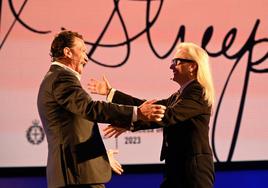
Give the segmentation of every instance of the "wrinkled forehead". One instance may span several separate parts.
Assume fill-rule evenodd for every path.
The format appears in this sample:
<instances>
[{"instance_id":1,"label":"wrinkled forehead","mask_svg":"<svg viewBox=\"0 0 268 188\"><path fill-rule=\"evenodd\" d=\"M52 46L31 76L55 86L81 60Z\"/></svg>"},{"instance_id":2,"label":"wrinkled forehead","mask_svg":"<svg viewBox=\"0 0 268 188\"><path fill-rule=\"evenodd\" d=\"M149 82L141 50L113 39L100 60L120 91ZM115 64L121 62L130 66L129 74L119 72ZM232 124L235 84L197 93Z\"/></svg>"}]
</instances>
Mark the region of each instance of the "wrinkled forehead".
<instances>
[{"instance_id":1,"label":"wrinkled forehead","mask_svg":"<svg viewBox=\"0 0 268 188\"><path fill-rule=\"evenodd\" d=\"M86 46L84 40L77 37L75 37L74 40L73 45L79 48L86 48Z\"/></svg>"},{"instance_id":2,"label":"wrinkled forehead","mask_svg":"<svg viewBox=\"0 0 268 188\"><path fill-rule=\"evenodd\" d=\"M74 37L73 39L73 43L77 45L83 45L84 41L81 39L77 37Z\"/></svg>"}]
</instances>

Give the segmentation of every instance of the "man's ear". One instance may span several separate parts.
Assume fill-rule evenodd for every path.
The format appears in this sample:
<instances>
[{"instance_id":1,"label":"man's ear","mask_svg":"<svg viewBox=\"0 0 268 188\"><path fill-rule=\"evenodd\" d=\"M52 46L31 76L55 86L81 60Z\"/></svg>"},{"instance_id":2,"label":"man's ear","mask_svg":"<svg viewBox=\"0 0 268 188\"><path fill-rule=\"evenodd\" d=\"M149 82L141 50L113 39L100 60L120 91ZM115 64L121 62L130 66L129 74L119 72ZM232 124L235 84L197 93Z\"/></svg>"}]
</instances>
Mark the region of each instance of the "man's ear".
<instances>
[{"instance_id":1,"label":"man's ear","mask_svg":"<svg viewBox=\"0 0 268 188\"><path fill-rule=\"evenodd\" d=\"M189 67L189 71L192 72L195 70L197 70L197 64L195 63L190 63Z\"/></svg>"},{"instance_id":2,"label":"man's ear","mask_svg":"<svg viewBox=\"0 0 268 188\"><path fill-rule=\"evenodd\" d=\"M71 58L72 57L72 53L69 47L65 47L63 50L65 58L66 57Z\"/></svg>"}]
</instances>

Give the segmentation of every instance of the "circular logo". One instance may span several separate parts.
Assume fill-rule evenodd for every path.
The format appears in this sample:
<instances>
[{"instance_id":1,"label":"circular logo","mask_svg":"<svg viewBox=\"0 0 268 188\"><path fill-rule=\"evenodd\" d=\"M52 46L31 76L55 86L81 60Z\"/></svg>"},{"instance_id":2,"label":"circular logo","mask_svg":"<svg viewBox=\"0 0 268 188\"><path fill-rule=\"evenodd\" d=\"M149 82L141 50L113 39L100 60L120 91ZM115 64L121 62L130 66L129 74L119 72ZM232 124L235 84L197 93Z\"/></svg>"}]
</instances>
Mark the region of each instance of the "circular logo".
<instances>
[{"instance_id":1,"label":"circular logo","mask_svg":"<svg viewBox=\"0 0 268 188\"><path fill-rule=\"evenodd\" d=\"M27 130L27 135L26 133L27 139L31 144L37 145L41 143L44 139L45 134L44 133L43 128L39 125L39 121L38 120L34 120L36 121L33 121L33 125Z\"/></svg>"}]
</instances>

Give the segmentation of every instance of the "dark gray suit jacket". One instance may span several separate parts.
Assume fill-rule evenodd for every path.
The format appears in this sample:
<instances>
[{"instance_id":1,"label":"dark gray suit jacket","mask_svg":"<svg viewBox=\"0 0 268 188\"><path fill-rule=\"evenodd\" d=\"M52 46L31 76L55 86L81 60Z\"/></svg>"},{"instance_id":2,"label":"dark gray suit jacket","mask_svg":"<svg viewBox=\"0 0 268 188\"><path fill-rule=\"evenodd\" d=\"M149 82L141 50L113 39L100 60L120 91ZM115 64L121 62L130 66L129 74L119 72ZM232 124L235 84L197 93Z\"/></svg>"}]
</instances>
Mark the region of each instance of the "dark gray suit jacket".
<instances>
[{"instance_id":1,"label":"dark gray suit jacket","mask_svg":"<svg viewBox=\"0 0 268 188\"><path fill-rule=\"evenodd\" d=\"M160 123L139 121L134 123L134 130L137 130L163 127L163 143L161 153L161 160L165 160L165 178L164 187L184 187L188 188L195 187L204 187L208 188L213 186L214 178L214 170L212 152L209 143L209 139L208 135L209 131L209 122L211 113L211 109L204 99L202 86L195 80L185 87L181 94L176 92L168 98L156 102L167 107L164 117ZM120 104L139 105L144 101L133 97L119 91L116 91L113 98L112 102Z\"/></svg>"},{"instance_id":2,"label":"dark gray suit jacket","mask_svg":"<svg viewBox=\"0 0 268 188\"><path fill-rule=\"evenodd\" d=\"M68 70L56 65L52 65L43 80L40 87L37 101L39 114L46 134L48 145L47 175L48 187L51 188L66 186L67 185L104 183L110 180L111 176L111 170L104 145L98 129L97 122L104 123L130 123L132 118L133 107L129 106L121 106L114 104L97 101L93 101L86 91L82 88L79 80L75 77L73 73Z\"/></svg>"}]
</instances>

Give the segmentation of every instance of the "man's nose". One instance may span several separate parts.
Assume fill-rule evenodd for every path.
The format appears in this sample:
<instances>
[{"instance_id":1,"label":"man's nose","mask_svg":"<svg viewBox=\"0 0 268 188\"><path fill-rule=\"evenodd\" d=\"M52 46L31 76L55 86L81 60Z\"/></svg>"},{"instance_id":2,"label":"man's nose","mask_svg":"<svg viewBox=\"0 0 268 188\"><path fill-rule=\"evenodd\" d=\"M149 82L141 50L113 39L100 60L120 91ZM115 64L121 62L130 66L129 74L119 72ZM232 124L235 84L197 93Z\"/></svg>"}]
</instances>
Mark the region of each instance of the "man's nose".
<instances>
[{"instance_id":1,"label":"man's nose","mask_svg":"<svg viewBox=\"0 0 268 188\"><path fill-rule=\"evenodd\" d=\"M174 63L173 65L172 63L170 66L170 69L172 69L172 71L175 67Z\"/></svg>"}]
</instances>

